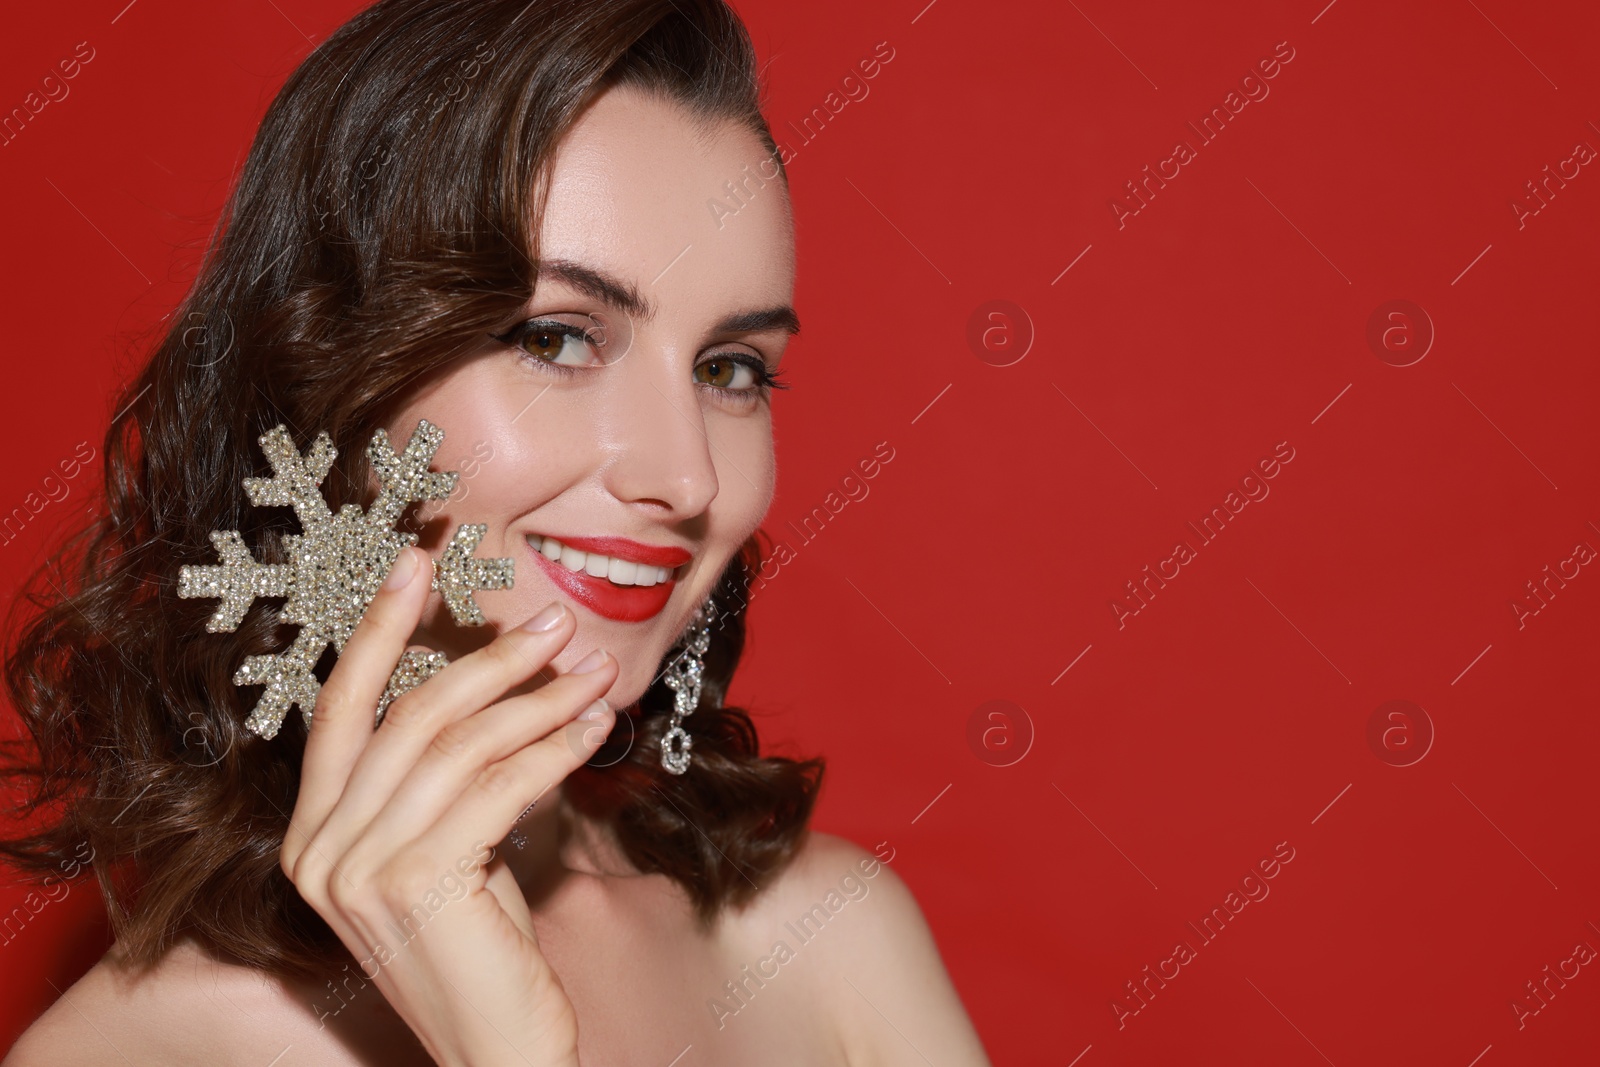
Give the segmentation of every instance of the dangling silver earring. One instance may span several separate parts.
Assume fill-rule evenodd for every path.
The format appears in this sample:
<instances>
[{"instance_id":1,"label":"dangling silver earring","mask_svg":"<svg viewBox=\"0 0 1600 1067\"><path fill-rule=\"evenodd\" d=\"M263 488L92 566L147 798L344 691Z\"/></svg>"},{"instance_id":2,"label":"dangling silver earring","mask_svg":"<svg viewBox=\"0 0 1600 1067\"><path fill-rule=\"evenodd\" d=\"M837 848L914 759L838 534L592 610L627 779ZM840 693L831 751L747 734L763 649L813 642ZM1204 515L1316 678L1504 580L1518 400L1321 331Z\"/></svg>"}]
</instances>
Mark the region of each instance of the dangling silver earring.
<instances>
[{"instance_id":1,"label":"dangling silver earring","mask_svg":"<svg viewBox=\"0 0 1600 1067\"><path fill-rule=\"evenodd\" d=\"M661 741L661 765L672 774L680 775L686 772L690 763L691 736L682 728L682 719L696 709L701 696L704 671L704 656L710 644L709 626L716 616L716 608L710 596L697 609L689 626L672 647L674 651L683 650L666 668L665 683L675 691L675 705L669 727Z\"/></svg>"},{"instance_id":2,"label":"dangling silver earring","mask_svg":"<svg viewBox=\"0 0 1600 1067\"><path fill-rule=\"evenodd\" d=\"M530 814L537 804L537 799L521 812L508 835L508 838L517 849L524 849L528 841L527 837L519 831L518 824Z\"/></svg>"}]
</instances>

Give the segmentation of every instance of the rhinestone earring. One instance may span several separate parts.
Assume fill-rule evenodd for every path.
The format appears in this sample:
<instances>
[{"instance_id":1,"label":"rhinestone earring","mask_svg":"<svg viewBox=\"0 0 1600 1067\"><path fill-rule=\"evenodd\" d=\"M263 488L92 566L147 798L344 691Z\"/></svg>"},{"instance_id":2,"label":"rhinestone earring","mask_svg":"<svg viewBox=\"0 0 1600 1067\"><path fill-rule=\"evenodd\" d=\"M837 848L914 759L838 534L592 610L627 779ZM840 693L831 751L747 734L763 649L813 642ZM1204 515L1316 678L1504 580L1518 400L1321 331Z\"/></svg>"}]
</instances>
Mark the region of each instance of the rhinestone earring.
<instances>
[{"instance_id":1,"label":"rhinestone earring","mask_svg":"<svg viewBox=\"0 0 1600 1067\"><path fill-rule=\"evenodd\" d=\"M669 727L661 741L661 765L670 773L680 775L686 772L690 763L691 737L682 727L683 718L695 710L701 697L704 671L704 656L709 647L710 635L709 626L716 616L716 608L710 596L697 608L689 627L673 646L674 651L682 650L666 668L665 683L675 691L675 704Z\"/></svg>"},{"instance_id":2,"label":"rhinestone earring","mask_svg":"<svg viewBox=\"0 0 1600 1067\"><path fill-rule=\"evenodd\" d=\"M519 815L508 835L510 842L519 850L524 849L529 839L519 831L518 824L533 811L537 804L537 799Z\"/></svg>"}]
</instances>

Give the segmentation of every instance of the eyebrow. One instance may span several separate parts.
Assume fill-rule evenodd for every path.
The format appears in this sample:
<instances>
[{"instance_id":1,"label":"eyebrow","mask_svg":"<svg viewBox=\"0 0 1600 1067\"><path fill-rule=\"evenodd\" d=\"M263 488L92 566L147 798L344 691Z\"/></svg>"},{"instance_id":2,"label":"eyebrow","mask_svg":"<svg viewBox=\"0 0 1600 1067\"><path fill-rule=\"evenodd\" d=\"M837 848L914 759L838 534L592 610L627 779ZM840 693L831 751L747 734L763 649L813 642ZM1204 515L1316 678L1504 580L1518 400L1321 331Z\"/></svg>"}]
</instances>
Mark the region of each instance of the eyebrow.
<instances>
[{"instance_id":1,"label":"eyebrow","mask_svg":"<svg viewBox=\"0 0 1600 1067\"><path fill-rule=\"evenodd\" d=\"M553 279L642 321L649 321L655 317L656 307L639 293L635 286L603 271L571 260L551 259L541 261L538 266L538 276ZM713 332L722 333L761 332L778 329L792 335L800 332L800 323L796 312L791 305L776 305L766 308L732 313L725 316L713 326Z\"/></svg>"}]
</instances>

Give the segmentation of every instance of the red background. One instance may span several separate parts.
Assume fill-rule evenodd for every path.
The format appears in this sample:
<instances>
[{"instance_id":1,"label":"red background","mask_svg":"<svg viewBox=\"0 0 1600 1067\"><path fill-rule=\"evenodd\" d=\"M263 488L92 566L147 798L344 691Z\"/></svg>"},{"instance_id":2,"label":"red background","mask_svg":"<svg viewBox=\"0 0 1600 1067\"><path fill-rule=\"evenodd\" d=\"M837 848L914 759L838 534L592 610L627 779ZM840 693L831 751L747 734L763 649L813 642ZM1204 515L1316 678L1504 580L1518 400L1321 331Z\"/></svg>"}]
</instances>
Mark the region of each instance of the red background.
<instances>
[{"instance_id":1,"label":"red background","mask_svg":"<svg viewBox=\"0 0 1600 1067\"><path fill-rule=\"evenodd\" d=\"M1520 627L1511 602L1583 542L1598 549L1594 331L1600 167L1588 164L1522 225L1510 204L1581 141L1600 149L1599 15L1592 4L1428 3L1035 4L740 2L763 58L775 133L790 143L805 332L786 361L797 387L777 400L781 486L768 528L796 551L754 603L752 655L734 697L756 707L773 746L831 757L818 828L895 848L894 866L916 891L980 1033L996 1063L1538 1064L1592 1062L1600 1025L1600 973L1588 965L1520 1029L1511 1001L1582 942L1600 949L1594 790L1597 602L1600 580L1586 565ZM359 5L305 1L94 3L7 13L0 106L9 110L85 38L97 55L0 155L8 270L1 504L10 510L84 439L97 446L140 339L179 299L259 116L287 72ZM0 948L2 1033L14 1035L101 951L97 898L84 884ZM1409 367L1366 338L1374 310L1396 298L1421 305L1437 337ZM1295 855L1211 944L1189 929L1282 841ZM1210 545L1189 530L1282 441L1295 455ZM1203 148L1190 129L1284 40L1295 57ZM98 463L0 552L11 589L83 495ZM885 40L894 57L808 144L786 132ZM807 544L785 526L818 506L884 440L895 458ZM1109 202L1183 137L1199 154L1120 227ZM1121 627L1109 604L1182 538L1198 555ZM1120 1028L1111 1002L1183 938L1197 956ZM1369 719L1391 699L1423 708L1384 742L1369 743ZM968 323L990 299L1020 306L987 341L973 348ZM971 717L992 699L1023 708L970 742Z\"/></svg>"}]
</instances>

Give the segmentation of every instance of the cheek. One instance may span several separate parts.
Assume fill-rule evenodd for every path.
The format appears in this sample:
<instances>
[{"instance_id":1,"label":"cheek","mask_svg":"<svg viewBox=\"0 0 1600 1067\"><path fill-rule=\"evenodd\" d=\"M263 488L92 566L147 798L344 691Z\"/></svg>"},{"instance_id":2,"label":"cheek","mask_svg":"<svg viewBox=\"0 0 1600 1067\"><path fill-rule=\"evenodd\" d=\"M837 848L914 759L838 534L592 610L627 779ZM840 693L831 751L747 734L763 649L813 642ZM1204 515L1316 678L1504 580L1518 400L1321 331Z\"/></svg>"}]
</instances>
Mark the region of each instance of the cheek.
<instances>
[{"instance_id":1,"label":"cheek","mask_svg":"<svg viewBox=\"0 0 1600 1067\"><path fill-rule=\"evenodd\" d=\"M483 376L480 368L469 365L408 403L386 426L392 446L402 450L422 418L444 430L444 438L428 464L434 471L456 471L456 487L446 500L428 502L417 514L429 527L423 546L438 550L461 523L488 523L489 540L478 555L505 555L503 549L492 549L507 524L537 504L558 495L572 480L568 467L582 458L574 455L572 437L549 418L560 408L559 404L526 406L532 397L515 394Z\"/></svg>"},{"instance_id":2,"label":"cheek","mask_svg":"<svg viewBox=\"0 0 1600 1067\"><path fill-rule=\"evenodd\" d=\"M712 445L712 456L719 486L718 495L712 506L719 526L740 543L758 526L767 513L774 498L776 486L776 460L770 412L759 415L727 420L721 426L708 423L707 432Z\"/></svg>"}]
</instances>

